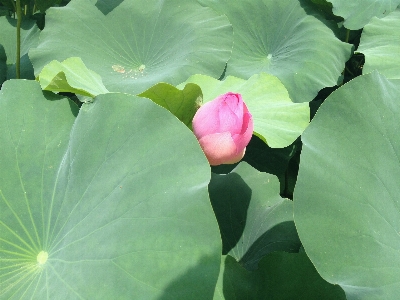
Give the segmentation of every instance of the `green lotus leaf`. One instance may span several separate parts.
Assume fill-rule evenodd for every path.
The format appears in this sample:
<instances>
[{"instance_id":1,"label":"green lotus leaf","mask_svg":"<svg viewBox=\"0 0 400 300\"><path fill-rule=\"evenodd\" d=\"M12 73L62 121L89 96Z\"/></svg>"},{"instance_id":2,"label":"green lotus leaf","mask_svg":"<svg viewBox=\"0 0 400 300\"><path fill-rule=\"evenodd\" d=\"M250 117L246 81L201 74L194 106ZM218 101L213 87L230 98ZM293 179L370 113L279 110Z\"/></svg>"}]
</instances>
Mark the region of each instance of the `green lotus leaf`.
<instances>
[{"instance_id":1,"label":"green lotus leaf","mask_svg":"<svg viewBox=\"0 0 400 300\"><path fill-rule=\"evenodd\" d=\"M46 90L56 92L69 92L91 97L92 97L109 92L103 84L100 76L91 70L88 69L79 57L72 57L60 62L54 60L45 66L37 77L43 90Z\"/></svg>"},{"instance_id":2,"label":"green lotus leaf","mask_svg":"<svg viewBox=\"0 0 400 300\"><path fill-rule=\"evenodd\" d=\"M93 102L82 106L76 119L77 107L73 102L49 92L42 92L39 83L32 81L14 80L5 82L0 93L0 264L0 299L9 299L197 299L212 298L220 267L221 243L218 227L208 196L207 186L210 179L210 168L192 132L167 111L147 99L125 94L104 94L96 97Z\"/></svg>"},{"instance_id":3,"label":"green lotus leaf","mask_svg":"<svg viewBox=\"0 0 400 300\"><path fill-rule=\"evenodd\" d=\"M343 290L339 287L328 283L321 278L304 252L300 253L273 252L260 261L259 268L252 272L247 271L229 255L222 257L220 273L213 300L244 299L250 299L287 300L291 299L302 300L320 299L329 300L346 300Z\"/></svg>"},{"instance_id":4,"label":"green lotus leaf","mask_svg":"<svg viewBox=\"0 0 400 300\"><path fill-rule=\"evenodd\" d=\"M241 162L232 172L226 175L213 174L209 187L210 198L219 224L223 243L223 254L229 254L237 260L248 270L256 270L259 260L270 252L282 250L287 251L298 251L300 245L293 219L293 204L290 200L281 198L279 194L279 181L275 176L257 171L245 162Z\"/></svg>"},{"instance_id":5,"label":"green lotus leaf","mask_svg":"<svg viewBox=\"0 0 400 300\"><path fill-rule=\"evenodd\" d=\"M400 0L354 0L350 1L346 0L327 0L333 4L333 12L335 15L343 17L344 21L343 25L347 28L353 30L361 29L374 17L383 18L396 9L396 7L400 4Z\"/></svg>"},{"instance_id":6,"label":"green lotus leaf","mask_svg":"<svg viewBox=\"0 0 400 300\"><path fill-rule=\"evenodd\" d=\"M345 66L345 62L350 58L352 46L337 39L331 29L316 17L308 14L298 0L283 0L279 1L269 0L198 0L205 5L210 6L228 17L233 26L234 32L234 45L232 56L227 65L226 75L231 75L246 79L250 78L254 74L265 72L273 75L279 78L285 86L294 102L307 102L312 100L322 88L336 85Z\"/></svg>"},{"instance_id":7,"label":"green lotus leaf","mask_svg":"<svg viewBox=\"0 0 400 300\"><path fill-rule=\"evenodd\" d=\"M230 76L221 81L211 77L203 75L195 75L191 77L185 82L179 85L178 88L182 88L186 83L195 83L201 87L203 95L203 102L205 103L214 99L218 96L227 92L233 92L240 93L242 97L253 117L254 123L254 134L258 136L272 148L282 148L289 145L300 136L309 123L309 108L308 103L293 103L290 99L287 91L283 85L277 77L264 73L253 75L250 79L246 80Z\"/></svg>"},{"instance_id":8,"label":"green lotus leaf","mask_svg":"<svg viewBox=\"0 0 400 300\"><path fill-rule=\"evenodd\" d=\"M400 8L391 13L386 17L381 19L373 18L370 23L364 27L359 47L357 50L365 55L365 63L363 67L363 73L368 73L377 70L388 78L393 79L400 79L400 58L398 54L400 51Z\"/></svg>"},{"instance_id":9,"label":"green lotus leaf","mask_svg":"<svg viewBox=\"0 0 400 300\"><path fill-rule=\"evenodd\" d=\"M400 142L398 117L400 113L400 81L390 80L376 72L358 77L344 85L330 95L321 106L313 120L302 136L303 146L297 183L294 193L294 212L296 227L305 250L318 271L324 279L332 283L341 285L349 299L396 299L400 291L400 258L398 254L400 247L400 206L399 202L400 188L398 180L400 176Z\"/></svg>"},{"instance_id":10,"label":"green lotus leaf","mask_svg":"<svg viewBox=\"0 0 400 300\"><path fill-rule=\"evenodd\" d=\"M53 60L62 61L70 57L81 57L86 66L100 75L106 88L111 91L139 94L159 82L164 82L175 85L197 72L219 78L230 56L232 47L232 27L225 16L220 16L211 9L203 7L194 0L169 0L165 1L149 0L125 0L106 15L101 12L91 0L72 0L67 6L60 8L50 8L46 14L46 28L41 32L39 45L29 52L37 75L46 64Z\"/></svg>"},{"instance_id":11,"label":"green lotus leaf","mask_svg":"<svg viewBox=\"0 0 400 300\"><path fill-rule=\"evenodd\" d=\"M167 109L186 125L191 128L193 118L202 101L202 91L198 85L190 83L186 84L182 90L165 83L159 83L137 96L148 98L159 105Z\"/></svg>"},{"instance_id":12,"label":"green lotus leaf","mask_svg":"<svg viewBox=\"0 0 400 300\"><path fill-rule=\"evenodd\" d=\"M16 65L15 67L16 59L16 26L17 20L3 15L0 19L0 43L4 48L7 59L6 61L7 65L7 73L6 78L9 79L16 78ZM21 28L21 51L20 74L21 78L34 79L33 68L28 56L28 52L31 47L34 47L38 44L40 31L34 20L23 20ZM0 77L0 84L3 82Z\"/></svg>"}]
</instances>

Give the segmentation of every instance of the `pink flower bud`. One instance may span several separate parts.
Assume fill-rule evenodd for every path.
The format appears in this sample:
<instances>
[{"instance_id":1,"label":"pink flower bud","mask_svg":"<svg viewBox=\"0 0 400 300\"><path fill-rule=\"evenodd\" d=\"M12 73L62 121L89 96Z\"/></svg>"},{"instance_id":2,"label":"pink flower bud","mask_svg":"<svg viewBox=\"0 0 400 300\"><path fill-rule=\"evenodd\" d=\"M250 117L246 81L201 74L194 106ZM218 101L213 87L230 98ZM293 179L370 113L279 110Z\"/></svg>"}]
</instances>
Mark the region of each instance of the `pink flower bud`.
<instances>
[{"instance_id":1,"label":"pink flower bud","mask_svg":"<svg viewBox=\"0 0 400 300\"><path fill-rule=\"evenodd\" d=\"M210 164L210 165L231 164L238 162L243 158L246 148L252 136L253 130L253 120L240 94L228 92L201 106L194 116L192 124L194 133L198 140Z\"/></svg>"}]
</instances>

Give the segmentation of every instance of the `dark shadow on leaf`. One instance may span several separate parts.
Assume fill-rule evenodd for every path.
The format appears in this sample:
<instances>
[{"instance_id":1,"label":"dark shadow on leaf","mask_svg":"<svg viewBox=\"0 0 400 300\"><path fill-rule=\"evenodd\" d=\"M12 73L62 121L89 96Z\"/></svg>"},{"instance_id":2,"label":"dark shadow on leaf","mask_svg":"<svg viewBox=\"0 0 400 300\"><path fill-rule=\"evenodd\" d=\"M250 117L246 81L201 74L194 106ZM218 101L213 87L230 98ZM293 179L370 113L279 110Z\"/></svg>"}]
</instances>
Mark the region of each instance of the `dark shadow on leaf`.
<instances>
[{"instance_id":1,"label":"dark shadow on leaf","mask_svg":"<svg viewBox=\"0 0 400 300\"><path fill-rule=\"evenodd\" d=\"M263 234L252 244L248 250L242 257L239 262L243 267L250 271L258 269L258 264L261 259L268 254L272 252L279 251L291 252L298 253L301 246L301 243L299 239L295 225L293 221L286 221L276 225L267 231Z\"/></svg>"},{"instance_id":2,"label":"dark shadow on leaf","mask_svg":"<svg viewBox=\"0 0 400 300\"><path fill-rule=\"evenodd\" d=\"M22 56L21 55L20 64L20 79L24 79L33 80L35 79L34 72L34 70L31 62L27 53ZM16 64L10 64L9 66L8 64L7 75L7 79L15 79L16 77Z\"/></svg>"},{"instance_id":3,"label":"dark shadow on leaf","mask_svg":"<svg viewBox=\"0 0 400 300\"><path fill-rule=\"evenodd\" d=\"M327 1L303 0L299 0L301 6L305 11L309 15L311 15L315 17L325 24L329 28L330 28L335 35L338 36L340 35L340 30L337 25L337 23L342 22L344 18L334 15L332 11L332 7L333 7L331 3Z\"/></svg>"},{"instance_id":4,"label":"dark shadow on leaf","mask_svg":"<svg viewBox=\"0 0 400 300\"><path fill-rule=\"evenodd\" d=\"M301 144L300 138L290 145L284 148L271 148L263 141L258 137L253 135L252 139L247 147L245 155L242 161L245 161L253 167L260 171L275 175L279 178L280 183L281 187L281 192L284 192L285 188L286 180L285 176L288 165L290 160L296 152Z\"/></svg>"},{"instance_id":5,"label":"dark shadow on leaf","mask_svg":"<svg viewBox=\"0 0 400 300\"><path fill-rule=\"evenodd\" d=\"M241 177L241 176L235 173L231 173L226 175L221 175L213 174L209 186L209 192L211 203L213 207L220 229L223 246L222 254L227 254L238 242L242 235L245 227L248 209L252 194L252 190Z\"/></svg>"},{"instance_id":6,"label":"dark shadow on leaf","mask_svg":"<svg viewBox=\"0 0 400 300\"><path fill-rule=\"evenodd\" d=\"M7 69L6 61L7 59L4 47L1 44L0 47L0 87L6 79Z\"/></svg>"},{"instance_id":7,"label":"dark shadow on leaf","mask_svg":"<svg viewBox=\"0 0 400 300\"><path fill-rule=\"evenodd\" d=\"M228 255L222 265L223 271L222 278L219 279L218 292L223 295L222 299L240 299L293 300L291 299L300 300L345 300L346 296L343 290L340 286L331 284L325 281L318 273L312 263L304 253L291 254L283 252L274 252L263 258L260 262L259 270L249 271L245 269L232 258ZM373 299L382 299L378 297Z\"/></svg>"},{"instance_id":8,"label":"dark shadow on leaf","mask_svg":"<svg viewBox=\"0 0 400 300\"><path fill-rule=\"evenodd\" d=\"M189 299L194 300L213 299L215 285L218 279L220 262L215 256L203 256L196 265L190 268L183 274L172 281L166 288L162 296L157 299L159 300L170 300Z\"/></svg>"},{"instance_id":9,"label":"dark shadow on leaf","mask_svg":"<svg viewBox=\"0 0 400 300\"><path fill-rule=\"evenodd\" d=\"M50 101L55 101L60 100L65 98L66 96L54 94L53 92L47 91L43 91L43 94L46 99ZM73 114L76 118L79 112L79 107L75 104L73 100L69 99L69 103L72 115Z\"/></svg>"},{"instance_id":10,"label":"dark shadow on leaf","mask_svg":"<svg viewBox=\"0 0 400 300\"><path fill-rule=\"evenodd\" d=\"M125 0L115 0L111 1L107 0L98 0L95 5L104 15L107 15L109 13L123 2Z\"/></svg>"},{"instance_id":11,"label":"dark shadow on leaf","mask_svg":"<svg viewBox=\"0 0 400 300\"><path fill-rule=\"evenodd\" d=\"M224 164L216 166L211 166L211 171L216 174L227 174L231 172L239 163L234 163L236 164Z\"/></svg>"},{"instance_id":12,"label":"dark shadow on leaf","mask_svg":"<svg viewBox=\"0 0 400 300\"><path fill-rule=\"evenodd\" d=\"M236 261L233 257L227 255L224 264L222 293L225 299L254 299L254 297L257 293L260 288L261 287L265 286L264 278L263 278L256 272L251 272L245 269L239 264Z\"/></svg>"},{"instance_id":13,"label":"dark shadow on leaf","mask_svg":"<svg viewBox=\"0 0 400 300\"><path fill-rule=\"evenodd\" d=\"M28 30L32 28L35 24L36 23L35 20L31 19L23 19L21 23L21 29L26 30ZM15 27L16 29L17 25L17 19L12 18L8 16L6 16L7 20L11 26Z\"/></svg>"}]
</instances>

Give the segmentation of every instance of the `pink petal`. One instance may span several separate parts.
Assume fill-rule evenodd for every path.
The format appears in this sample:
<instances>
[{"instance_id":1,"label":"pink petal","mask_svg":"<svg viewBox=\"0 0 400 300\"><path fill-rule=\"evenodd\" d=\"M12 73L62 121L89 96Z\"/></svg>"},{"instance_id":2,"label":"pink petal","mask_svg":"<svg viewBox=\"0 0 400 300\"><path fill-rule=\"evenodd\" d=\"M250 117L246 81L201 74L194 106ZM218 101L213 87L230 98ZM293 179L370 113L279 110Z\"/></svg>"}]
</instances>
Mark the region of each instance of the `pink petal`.
<instances>
[{"instance_id":1,"label":"pink petal","mask_svg":"<svg viewBox=\"0 0 400 300\"><path fill-rule=\"evenodd\" d=\"M215 101L211 101L206 103L199 108L194 117L192 121L193 131L195 135L198 139L206 135L214 133L219 131L220 124L219 117L219 113L218 106L219 108L219 103Z\"/></svg>"},{"instance_id":2,"label":"pink petal","mask_svg":"<svg viewBox=\"0 0 400 300\"><path fill-rule=\"evenodd\" d=\"M244 155L245 149L238 150L229 132L223 133L216 133L205 136L198 140L210 164L211 165L230 164L238 162Z\"/></svg>"},{"instance_id":3,"label":"pink petal","mask_svg":"<svg viewBox=\"0 0 400 300\"><path fill-rule=\"evenodd\" d=\"M243 101L243 121L241 133L244 133L247 129L247 128L249 125L249 123L247 122L251 118L252 120L252 116L248 109L246 104ZM246 122L246 115L248 115L249 117Z\"/></svg>"},{"instance_id":4,"label":"pink petal","mask_svg":"<svg viewBox=\"0 0 400 300\"><path fill-rule=\"evenodd\" d=\"M219 109L219 113L220 125L219 132L225 132L229 131L231 134L240 133L242 128L243 108L243 102L240 94L227 93L219 97L224 97L220 104Z\"/></svg>"},{"instance_id":5,"label":"pink petal","mask_svg":"<svg viewBox=\"0 0 400 300\"><path fill-rule=\"evenodd\" d=\"M240 133L243 126L243 120L244 104L241 95L229 92L220 96L209 102L208 102L201 106L194 116L192 124L194 133L198 139L208 134L225 132L229 131L232 134Z\"/></svg>"},{"instance_id":6,"label":"pink petal","mask_svg":"<svg viewBox=\"0 0 400 300\"><path fill-rule=\"evenodd\" d=\"M250 113L246 113L243 117L243 125L241 133L233 135L232 137L238 149L243 149L247 146L250 141L251 140L254 128L254 125L252 117Z\"/></svg>"}]
</instances>

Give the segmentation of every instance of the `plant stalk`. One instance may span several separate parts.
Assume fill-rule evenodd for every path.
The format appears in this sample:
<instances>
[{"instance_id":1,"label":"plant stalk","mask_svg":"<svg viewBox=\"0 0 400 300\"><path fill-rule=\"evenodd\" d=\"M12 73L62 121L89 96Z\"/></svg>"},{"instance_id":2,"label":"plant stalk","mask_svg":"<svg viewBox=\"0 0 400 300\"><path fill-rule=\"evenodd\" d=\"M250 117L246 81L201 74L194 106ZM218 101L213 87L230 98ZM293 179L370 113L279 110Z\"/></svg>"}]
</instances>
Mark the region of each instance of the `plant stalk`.
<instances>
[{"instance_id":1,"label":"plant stalk","mask_svg":"<svg viewBox=\"0 0 400 300\"><path fill-rule=\"evenodd\" d=\"M348 43L349 41L350 34L350 30L348 29L347 28L345 42Z\"/></svg>"}]
</instances>

